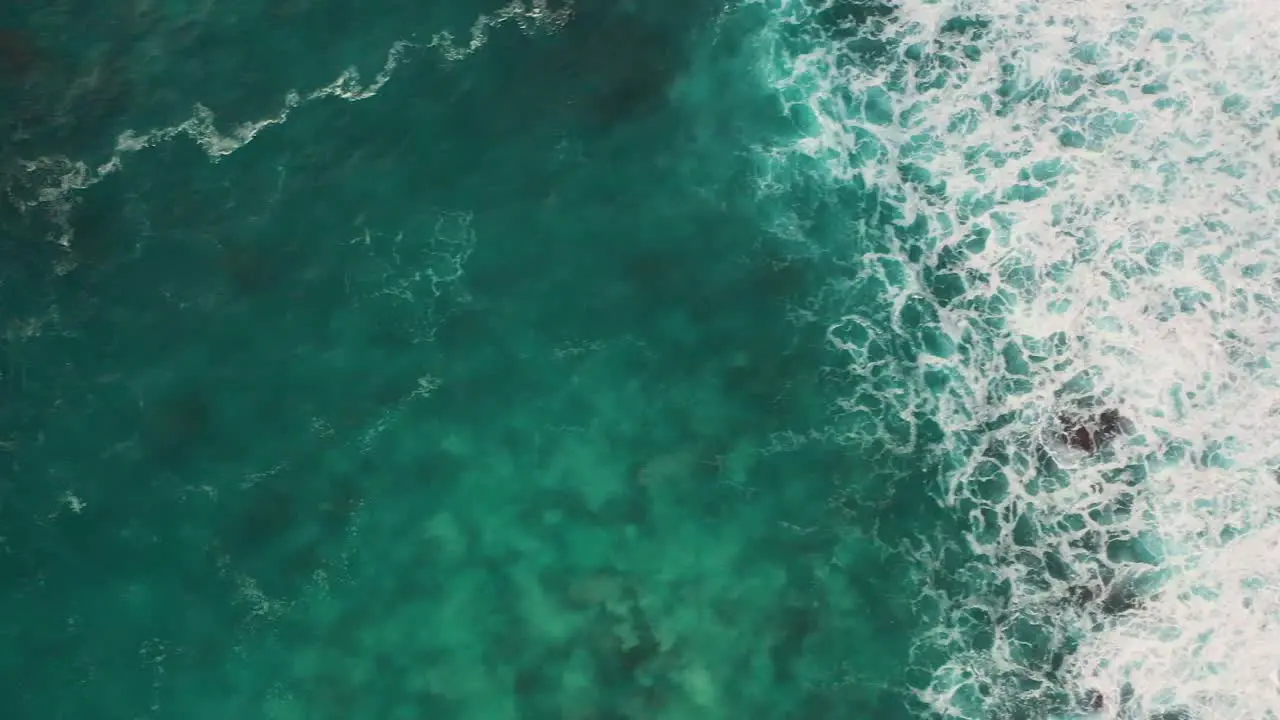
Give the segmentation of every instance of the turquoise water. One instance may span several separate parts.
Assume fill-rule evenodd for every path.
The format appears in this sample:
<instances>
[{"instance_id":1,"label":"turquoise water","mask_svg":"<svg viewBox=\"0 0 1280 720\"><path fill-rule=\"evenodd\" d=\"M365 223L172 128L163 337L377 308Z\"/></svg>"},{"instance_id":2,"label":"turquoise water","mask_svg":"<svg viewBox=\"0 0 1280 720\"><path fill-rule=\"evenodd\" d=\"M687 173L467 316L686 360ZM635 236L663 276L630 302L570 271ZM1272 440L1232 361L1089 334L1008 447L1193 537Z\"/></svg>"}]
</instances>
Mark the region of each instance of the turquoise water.
<instances>
[{"instance_id":1,"label":"turquoise water","mask_svg":"<svg viewBox=\"0 0 1280 720\"><path fill-rule=\"evenodd\" d=\"M833 173L821 153L787 153L822 124L793 91L820 85L819 70L796 59L829 43L852 49L840 62L883 63L889 45L862 38L893 13L876 3L565 2L534 3L136 2L121 6L66 1L0 10L0 244L0 589L0 718L59 718L626 719L935 718L921 696L956 651L989 652L996 609L957 617L956 597L1007 604L1008 584L966 541L974 523L1016 521L947 497L945 479L961 466L1016 464L1016 451L943 427L958 368L1001 353L1016 370L991 382L993 399L1026 393L1017 364L1053 362L1052 342L1022 360L996 342L1019 283L980 301L963 294L982 279L962 266L991 236L981 231L940 254L935 236L857 172ZM1075 703L1054 675L1079 638L1034 627L1019 634L1018 662L1039 672L988 679L1036 702L986 707L987 718L1045 718ZM827 98L875 128L894 122L893 93L918 84L896 76L880 92ZM942 194L946 187L903 159L903 193ZM944 329L941 311L963 306L986 319L963 334ZM880 151L869 136L841 156L870 165ZM974 427L1001 429L1016 420L975 410ZM985 23L967 18L947 31L981 37ZM1062 482L1065 471L1045 462L1045 483Z\"/></svg>"}]
</instances>

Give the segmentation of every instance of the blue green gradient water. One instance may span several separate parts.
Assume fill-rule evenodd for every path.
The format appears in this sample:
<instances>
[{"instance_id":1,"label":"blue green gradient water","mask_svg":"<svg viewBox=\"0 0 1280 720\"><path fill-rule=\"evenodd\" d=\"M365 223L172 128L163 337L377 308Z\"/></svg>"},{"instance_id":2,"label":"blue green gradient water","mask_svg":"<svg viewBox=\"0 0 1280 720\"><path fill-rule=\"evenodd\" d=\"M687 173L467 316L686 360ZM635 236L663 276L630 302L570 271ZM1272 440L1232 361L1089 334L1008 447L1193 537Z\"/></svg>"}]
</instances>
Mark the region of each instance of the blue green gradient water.
<instances>
[{"instance_id":1,"label":"blue green gradient water","mask_svg":"<svg viewBox=\"0 0 1280 720\"><path fill-rule=\"evenodd\" d=\"M889 546L953 532L928 492L936 476L927 417L907 429L873 403L841 409L834 402L893 382L893 372L847 372L826 331L844 305L875 306L875 287L840 287L844 257L872 250L849 228L876 221L878 202L853 184L840 190L794 178L767 194L761 148L784 143L799 131L759 72L765 11L706 2L627 4L582 1L562 28L499 24L473 54L449 62L437 47L413 47L374 97L311 100L234 152L215 160L184 134L120 155L121 168L85 189L35 203L56 172L22 162L56 155L97 165L111 159L118 133L176 126L204 105L221 133L279 112L286 92L323 87L350 65L369 83L398 39L424 44L446 29L461 47L477 14L496 5L279 1L261 3L10 6L0 15L4 182L0 437L0 716L7 718L528 718L907 718L921 714L909 699L939 659L908 654L932 616L917 599L920 569ZM917 347L875 348L881 368L910 361Z\"/></svg>"}]
</instances>

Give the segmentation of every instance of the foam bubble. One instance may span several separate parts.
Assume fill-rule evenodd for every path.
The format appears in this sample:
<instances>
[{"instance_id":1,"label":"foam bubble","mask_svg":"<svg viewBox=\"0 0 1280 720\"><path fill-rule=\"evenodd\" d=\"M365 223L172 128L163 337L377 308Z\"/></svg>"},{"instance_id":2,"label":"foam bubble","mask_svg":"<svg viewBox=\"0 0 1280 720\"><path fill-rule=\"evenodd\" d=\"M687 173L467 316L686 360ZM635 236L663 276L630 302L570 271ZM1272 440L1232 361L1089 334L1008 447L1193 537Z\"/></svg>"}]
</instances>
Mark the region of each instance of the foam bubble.
<instances>
[{"instance_id":1,"label":"foam bubble","mask_svg":"<svg viewBox=\"0 0 1280 720\"><path fill-rule=\"evenodd\" d=\"M865 229L867 243L883 251L854 259L861 269L857 282L889 293L885 318L854 308L833 326L832 336L863 367L895 336L927 349L899 366L908 393L882 393L886 408L932 409L947 437L939 450L953 461L940 496L969 521L968 545L987 561L958 591L933 588L947 620L921 644L948 653L921 699L949 716L980 718L1033 708L1065 710L1088 692L1100 694L1105 718L1185 711L1195 717L1276 718L1280 703L1274 676L1280 657L1280 570L1276 570L1280 409L1276 272L1280 245L1280 139L1275 118L1280 92L1280 7L1234 0L1073 0L1055 2L896 0L879 12L844 4L769 3L783 21L773 48L778 91L805 134L790 150L795 167L819 167L828 183L873 189L892 209L891 222ZM1075 435L1110 411L1124 419L1124 431L1089 452ZM974 614L988 618L990 642L974 641Z\"/></svg>"}]
</instances>

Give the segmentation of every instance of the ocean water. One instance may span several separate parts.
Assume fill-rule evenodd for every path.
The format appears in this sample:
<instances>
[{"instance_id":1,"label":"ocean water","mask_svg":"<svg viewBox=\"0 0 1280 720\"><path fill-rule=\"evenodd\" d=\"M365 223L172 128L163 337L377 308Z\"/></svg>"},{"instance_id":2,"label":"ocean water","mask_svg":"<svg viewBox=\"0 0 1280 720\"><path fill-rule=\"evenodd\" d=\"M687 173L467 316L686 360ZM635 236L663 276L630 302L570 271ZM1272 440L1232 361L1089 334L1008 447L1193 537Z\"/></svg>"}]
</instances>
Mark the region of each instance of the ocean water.
<instances>
[{"instance_id":1,"label":"ocean water","mask_svg":"<svg viewBox=\"0 0 1280 720\"><path fill-rule=\"evenodd\" d=\"M1270 356L1280 349L1280 6L1241 0L740 0L419 3L300 0L98 3L61 0L0 8L0 718L597 720L646 719L1280 719L1280 377Z\"/></svg>"}]
</instances>

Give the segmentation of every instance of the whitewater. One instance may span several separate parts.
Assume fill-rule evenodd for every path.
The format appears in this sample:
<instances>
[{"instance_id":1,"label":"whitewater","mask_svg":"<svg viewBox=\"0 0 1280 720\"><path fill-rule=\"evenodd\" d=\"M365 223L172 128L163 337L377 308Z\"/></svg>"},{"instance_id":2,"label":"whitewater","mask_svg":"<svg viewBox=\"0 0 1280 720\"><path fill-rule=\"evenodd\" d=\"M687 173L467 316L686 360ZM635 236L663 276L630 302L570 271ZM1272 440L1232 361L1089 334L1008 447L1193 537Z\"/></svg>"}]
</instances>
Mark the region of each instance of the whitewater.
<instances>
[{"instance_id":1,"label":"whitewater","mask_svg":"<svg viewBox=\"0 0 1280 720\"><path fill-rule=\"evenodd\" d=\"M1280 184L1280 6L1260 2L1005 1L931 2L906 0L857 18L833 18L832 5L771 4L782 19L771 66L784 101L810 128L786 156L810 159L834 184L857 183L877 190L897 215L882 257L857 258L864 276L883 278L886 260L903 271L893 288L897 312L914 302L929 305L940 340L903 379L915 392L882 398L904 414L921 402L934 409L948 437L937 452L956 458L937 494L971 520L967 542L988 564L959 591L925 590L947 618L921 645L948 648L949 658L920 696L947 718L1102 717L1276 718L1280 712L1280 475L1280 396L1276 369ZM1074 417L1095 418L1102 407L1121 413L1126 432L1092 454L1064 441ZM856 365L876 336L855 312L835 322L832 335ZM913 245L893 234L921 228L928 239ZM953 380L941 389L926 379L939 370Z\"/></svg>"}]
</instances>

